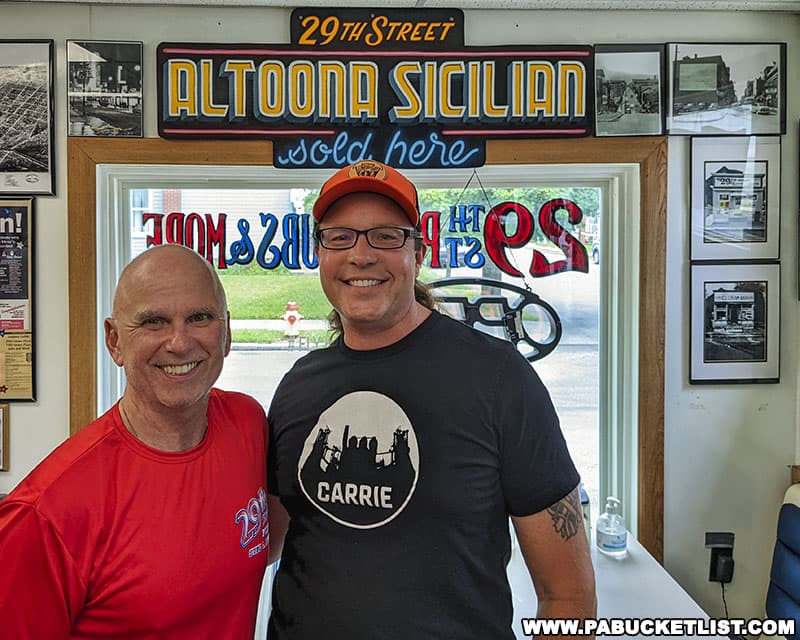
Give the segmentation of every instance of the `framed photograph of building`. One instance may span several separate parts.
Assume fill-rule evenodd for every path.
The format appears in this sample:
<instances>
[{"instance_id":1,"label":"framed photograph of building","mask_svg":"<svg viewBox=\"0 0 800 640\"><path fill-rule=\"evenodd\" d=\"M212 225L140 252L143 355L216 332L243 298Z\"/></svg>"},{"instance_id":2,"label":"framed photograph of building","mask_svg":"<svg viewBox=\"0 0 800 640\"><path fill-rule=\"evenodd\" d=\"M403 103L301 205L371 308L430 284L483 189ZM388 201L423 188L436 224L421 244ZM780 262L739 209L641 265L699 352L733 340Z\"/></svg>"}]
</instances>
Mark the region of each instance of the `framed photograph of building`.
<instances>
[{"instance_id":1,"label":"framed photograph of building","mask_svg":"<svg viewBox=\"0 0 800 640\"><path fill-rule=\"evenodd\" d=\"M142 42L67 40L68 82L68 135L73 136L134 137L143 137L142 96Z\"/></svg>"},{"instance_id":2,"label":"framed photograph of building","mask_svg":"<svg viewBox=\"0 0 800 640\"><path fill-rule=\"evenodd\" d=\"M691 143L691 202L690 255L691 261L714 260L777 260L780 256L780 171L781 137L693 137Z\"/></svg>"},{"instance_id":3,"label":"framed photograph of building","mask_svg":"<svg viewBox=\"0 0 800 640\"><path fill-rule=\"evenodd\" d=\"M594 46L595 54L595 136L625 136L662 135L665 129L664 68L664 46L648 44L636 45L605 45L599 44Z\"/></svg>"},{"instance_id":4,"label":"framed photograph of building","mask_svg":"<svg viewBox=\"0 0 800 640\"><path fill-rule=\"evenodd\" d=\"M53 40L0 40L0 195L54 195L55 154L53 146L53 85L54 79Z\"/></svg>"},{"instance_id":5,"label":"framed photograph of building","mask_svg":"<svg viewBox=\"0 0 800 640\"><path fill-rule=\"evenodd\" d=\"M759 135L782 134L786 133L786 43L742 43L728 44L668 43L667 48L667 64L669 71L669 101L667 123L668 133L682 135Z\"/></svg>"},{"instance_id":6,"label":"framed photograph of building","mask_svg":"<svg viewBox=\"0 0 800 640\"><path fill-rule=\"evenodd\" d=\"M700 264L691 266L690 341L690 384L729 383L779 383L780 325L780 264Z\"/></svg>"}]
</instances>

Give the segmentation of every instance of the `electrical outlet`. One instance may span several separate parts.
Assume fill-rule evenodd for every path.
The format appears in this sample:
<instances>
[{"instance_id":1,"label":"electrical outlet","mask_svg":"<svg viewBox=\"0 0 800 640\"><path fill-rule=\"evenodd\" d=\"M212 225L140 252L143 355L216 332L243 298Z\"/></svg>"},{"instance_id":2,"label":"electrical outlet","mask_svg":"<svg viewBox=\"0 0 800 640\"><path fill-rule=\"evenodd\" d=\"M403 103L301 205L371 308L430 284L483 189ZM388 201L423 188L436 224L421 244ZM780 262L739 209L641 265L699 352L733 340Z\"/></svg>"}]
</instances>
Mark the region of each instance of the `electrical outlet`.
<instances>
[{"instance_id":1,"label":"electrical outlet","mask_svg":"<svg viewBox=\"0 0 800 640\"><path fill-rule=\"evenodd\" d=\"M735 537L733 532L705 532L705 547L711 549L711 554L709 572L709 581L724 583L728 583L732 581L734 566L733 553L734 541Z\"/></svg>"},{"instance_id":2,"label":"electrical outlet","mask_svg":"<svg viewBox=\"0 0 800 640\"><path fill-rule=\"evenodd\" d=\"M732 532L705 532L705 548L728 548L732 549L734 545L735 534Z\"/></svg>"}]
</instances>

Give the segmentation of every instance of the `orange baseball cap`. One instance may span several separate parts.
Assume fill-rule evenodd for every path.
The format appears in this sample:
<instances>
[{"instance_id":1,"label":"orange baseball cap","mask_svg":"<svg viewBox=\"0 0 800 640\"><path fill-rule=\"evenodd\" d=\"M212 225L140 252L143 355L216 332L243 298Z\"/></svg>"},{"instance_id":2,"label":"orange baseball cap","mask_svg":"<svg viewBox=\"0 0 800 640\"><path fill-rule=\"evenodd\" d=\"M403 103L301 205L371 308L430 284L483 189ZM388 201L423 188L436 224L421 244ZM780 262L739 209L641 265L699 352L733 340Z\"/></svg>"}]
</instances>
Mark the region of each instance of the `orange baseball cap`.
<instances>
[{"instance_id":1,"label":"orange baseball cap","mask_svg":"<svg viewBox=\"0 0 800 640\"><path fill-rule=\"evenodd\" d=\"M413 183L394 168L374 160L363 160L340 169L325 182L313 207L313 217L319 223L331 205L342 196L358 192L369 192L382 195L394 201L405 213L412 225L416 227L420 219L417 191Z\"/></svg>"}]
</instances>

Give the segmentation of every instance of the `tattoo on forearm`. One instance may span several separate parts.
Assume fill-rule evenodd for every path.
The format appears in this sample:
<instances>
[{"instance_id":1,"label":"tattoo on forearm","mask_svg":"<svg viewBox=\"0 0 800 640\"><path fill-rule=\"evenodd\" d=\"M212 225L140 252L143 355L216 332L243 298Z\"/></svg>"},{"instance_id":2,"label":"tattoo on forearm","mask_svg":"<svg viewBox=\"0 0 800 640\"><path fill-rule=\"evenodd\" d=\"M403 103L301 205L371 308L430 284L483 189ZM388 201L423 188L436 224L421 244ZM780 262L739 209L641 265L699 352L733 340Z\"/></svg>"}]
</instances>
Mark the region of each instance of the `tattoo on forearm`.
<instances>
[{"instance_id":1,"label":"tattoo on forearm","mask_svg":"<svg viewBox=\"0 0 800 640\"><path fill-rule=\"evenodd\" d=\"M582 512L578 496L577 488L563 499L547 508L547 512L551 515L555 531L566 541L575 536L582 526Z\"/></svg>"}]
</instances>

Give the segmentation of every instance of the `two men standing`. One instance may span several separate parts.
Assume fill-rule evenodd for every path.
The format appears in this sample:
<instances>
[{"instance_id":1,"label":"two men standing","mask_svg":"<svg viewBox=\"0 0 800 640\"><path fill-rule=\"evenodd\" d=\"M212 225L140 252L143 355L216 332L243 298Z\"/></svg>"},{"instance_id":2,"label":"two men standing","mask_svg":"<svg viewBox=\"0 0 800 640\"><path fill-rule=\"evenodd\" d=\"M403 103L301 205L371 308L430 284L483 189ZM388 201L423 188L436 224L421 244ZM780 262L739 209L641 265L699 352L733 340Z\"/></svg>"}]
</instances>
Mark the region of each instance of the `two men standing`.
<instances>
[{"instance_id":1,"label":"two men standing","mask_svg":"<svg viewBox=\"0 0 800 640\"><path fill-rule=\"evenodd\" d=\"M127 376L126 393L110 411L55 450L0 505L0 620L13 638L180 638L248 639L253 636L259 588L267 557L283 556L275 581L269 640L465 638L507 640L513 637L511 595L505 571L510 555L509 515L537 591L540 617L594 617L595 605L593 576L577 493L578 475L571 461L549 395L532 368L510 343L481 334L433 310L433 298L416 279L426 251L417 230L420 215L415 186L396 170L371 160L339 170L324 186L314 208L316 248L323 291L333 307L335 342L300 359L279 385L269 411L270 449L263 410L249 397L212 388L230 348L229 319L223 289L211 267L190 250L170 245L146 251L123 271L105 332L108 351Z\"/></svg>"}]
</instances>

